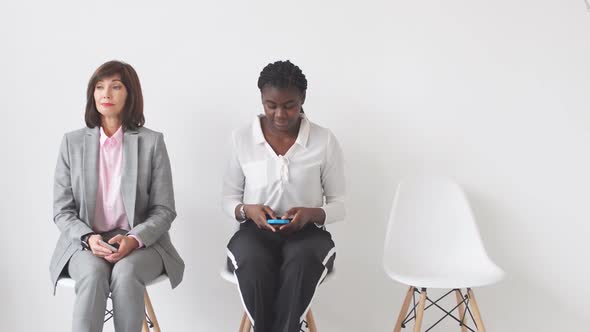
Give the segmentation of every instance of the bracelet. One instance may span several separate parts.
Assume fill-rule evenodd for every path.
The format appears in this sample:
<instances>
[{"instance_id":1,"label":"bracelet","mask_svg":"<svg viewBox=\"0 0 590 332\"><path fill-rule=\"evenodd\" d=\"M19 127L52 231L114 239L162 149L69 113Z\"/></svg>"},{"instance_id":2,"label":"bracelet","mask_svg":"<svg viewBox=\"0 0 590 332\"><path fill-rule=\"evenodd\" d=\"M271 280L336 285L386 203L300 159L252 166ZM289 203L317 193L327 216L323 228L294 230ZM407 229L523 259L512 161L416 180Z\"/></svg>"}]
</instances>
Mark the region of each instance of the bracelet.
<instances>
[{"instance_id":1,"label":"bracelet","mask_svg":"<svg viewBox=\"0 0 590 332\"><path fill-rule=\"evenodd\" d=\"M97 233L90 233L85 235L84 235L81 240L82 246L84 251L85 250L89 250L91 249L89 243L88 244L89 237L96 234Z\"/></svg>"},{"instance_id":2,"label":"bracelet","mask_svg":"<svg viewBox=\"0 0 590 332\"><path fill-rule=\"evenodd\" d=\"M246 220L247 218L245 211L245 204L242 204L239 209L239 213L240 213L241 220Z\"/></svg>"}]
</instances>

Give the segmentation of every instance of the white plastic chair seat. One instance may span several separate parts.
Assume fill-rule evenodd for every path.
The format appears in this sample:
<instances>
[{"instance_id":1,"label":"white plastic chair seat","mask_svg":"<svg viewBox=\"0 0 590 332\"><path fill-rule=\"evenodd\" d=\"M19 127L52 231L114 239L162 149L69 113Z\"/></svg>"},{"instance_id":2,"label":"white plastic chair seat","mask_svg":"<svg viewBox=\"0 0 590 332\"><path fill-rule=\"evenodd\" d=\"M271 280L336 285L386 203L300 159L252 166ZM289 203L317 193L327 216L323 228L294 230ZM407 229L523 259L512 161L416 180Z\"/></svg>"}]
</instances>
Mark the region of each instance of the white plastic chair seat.
<instances>
[{"instance_id":1,"label":"white plastic chair seat","mask_svg":"<svg viewBox=\"0 0 590 332\"><path fill-rule=\"evenodd\" d=\"M234 273L230 272L227 268L222 268L220 272L220 276L225 280L233 284L237 285L238 283L237 279ZM334 267L331 272L327 274L322 282L322 283L326 282L330 279L332 279L336 270Z\"/></svg>"},{"instance_id":2,"label":"white plastic chair seat","mask_svg":"<svg viewBox=\"0 0 590 332\"><path fill-rule=\"evenodd\" d=\"M224 268L222 268L220 272L221 277L225 280L233 284L237 285L238 283L237 279L234 273L230 272L228 269Z\"/></svg>"},{"instance_id":3,"label":"white plastic chair seat","mask_svg":"<svg viewBox=\"0 0 590 332\"><path fill-rule=\"evenodd\" d=\"M65 287L70 288L74 288L75 286L75 280L69 277L62 277L58 279L57 286ZM159 283L163 281L168 280L168 276L166 274L162 274L155 279L148 283L146 286L150 286Z\"/></svg>"},{"instance_id":4,"label":"white plastic chair seat","mask_svg":"<svg viewBox=\"0 0 590 332\"><path fill-rule=\"evenodd\" d=\"M75 280L69 277L61 277L58 279L57 286L58 286L70 288L74 288L75 286Z\"/></svg>"},{"instance_id":5,"label":"white plastic chair seat","mask_svg":"<svg viewBox=\"0 0 590 332\"><path fill-rule=\"evenodd\" d=\"M438 177L419 177L401 180L397 190L390 217L385 243L383 265L388 277L404 284L421 288L467 288L488 285L497 282L503 278L504 272L489 258L481 240L474 217L466 197L460 187L449 179Z\"/></svg>"},{"instance_id":6,"label":"white plastic chair seat","mask_svg":"<svg viewBox=\"0 0 590 332\"><path fill-rule=\"evenodd\" d=\"M387 275L391 278L401 283L418 287L454 289L477 287L493 284L501 280L504 276L504 272L494 264L490 264L486 261L482 261L480 265L474 267L470 266L466 263L457 262L455 265L447 264L443 267L436 269L426 269L420 266L413 266L409 264L405 266L401 266L397 271L390 269L386 269Z\"/></svg>"}]
</instances>

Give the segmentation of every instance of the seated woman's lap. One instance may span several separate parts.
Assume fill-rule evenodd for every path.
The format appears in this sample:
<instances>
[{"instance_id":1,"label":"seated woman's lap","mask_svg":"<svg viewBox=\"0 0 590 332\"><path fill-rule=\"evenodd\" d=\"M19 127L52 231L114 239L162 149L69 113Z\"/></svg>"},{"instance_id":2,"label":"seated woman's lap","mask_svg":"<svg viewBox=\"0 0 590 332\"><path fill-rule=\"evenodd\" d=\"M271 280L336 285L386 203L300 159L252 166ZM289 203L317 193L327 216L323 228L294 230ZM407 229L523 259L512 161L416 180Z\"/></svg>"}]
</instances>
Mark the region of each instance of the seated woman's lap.
<instances>
[{"instance_id":1,"label":"seated woman's lap","mask_svg":"<svg viewBox=\"0 0 590 332\"><path fill-rule=\"evenodd\" d=\"M111 275L112 265L104 259L94 256L90 250L82 250L80 251L76 251L70 259L68 263L68 275L77 282L83 279L91 277L91 278L109 281Z\"/></svg>"},{"instance_id":2,"label":"seated woman's lap","mask_svg":"<svg viewBox=\"0 0 590 332\"><path fill-rule=\"evenodd\" d=\"M268 268L276 269L272 268L280 262L280 239L273 233L267 230L258 229L253 221L247 221L240 225L240 229L234 234L228 243L227 247L228 251L228 257L232 264L229 266L232 271L238 268L249 268L261 270Z\"/></svg>"},{"instance_id":3,"label":"seated woman's lap","mask_svg":"<svg viewBox=\"0 0 590 332\"><path fill-rule=\"evenodd\" d=\"M326 265L326 261L330 263L329 270L331 270L331 264L333 264L333 259L328 260L327 254L332 256L331 252L334 247L334 243L329 232L319 228L313 224L309 224L299 231L291 234L274 233L267 230L261 230L252 221L248 221L241 225L239 229L230 240L228 244L229 256L230 260L235 260L236 265L244 267L249 265L253 265L257 268L267 267L270 265L275 265L277 273L280 266L294 261L299 262L319 263Z\"/></svg>"},{"instance_id":4,"label":"seated woman's lap","mask_svg":"<svg viewBox=\"0 0 590 332\"><path fill-rule=\"evenodd\" d=\"M336 255L333 249L335 245L331 238L331 234L327 231L319 228L313 224L308 224L301 230L293 234L289 235L282 248L283 264L287 264L291 262L295 262L301 264L321 264L326 265L330 263L327 269L332 270L333 260L329 256Z\"/></svg>"},{"instance_id":5,"label":"seated woman's lap","mask_svg":"<svg viewBox=\"0 0 590 332\"><path fill-rule=\"evenodd\" d=\"M87 278L110 281L114 275L128 276L138 278L142 283L147 283L164 273L163 260L156 250L152 248L135 249L130 254L114 264L110 263L103 258L94 256L91 251L85 250L76 252L70 259L68 266L68 273L70 277L76 281Z\"/></svg>"},{"instance_id":6,"label":"seated woman's lap","mask_svg":"<svg viewBox=\"0 0 590 332\"><path fill-rule=\"evenodd\" d=\"M144 284L148 283L164 273L164 268L163 261L159 253L153 248L143 248L135 250L121 260L115 263L112 269L111 278L115 278L116 276L128 279L137 279Z\"/></svg>"}]
</instances>

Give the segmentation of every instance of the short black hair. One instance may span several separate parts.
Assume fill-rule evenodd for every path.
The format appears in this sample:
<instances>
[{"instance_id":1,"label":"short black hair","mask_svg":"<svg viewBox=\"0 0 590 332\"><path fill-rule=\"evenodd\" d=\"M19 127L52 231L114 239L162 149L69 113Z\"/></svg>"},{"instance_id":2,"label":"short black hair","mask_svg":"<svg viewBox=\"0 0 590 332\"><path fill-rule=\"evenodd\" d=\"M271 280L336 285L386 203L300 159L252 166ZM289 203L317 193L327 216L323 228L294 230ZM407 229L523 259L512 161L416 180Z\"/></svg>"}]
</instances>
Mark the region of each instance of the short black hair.
<instances>
[{"instance_id":1,"label":"short black hair","mask_svg":"<svg viewBox=\"0 0 590 332\"><path fill-rule=\"evenodd\" d=\"M303 94L305 94L307 87L307 80L300 68L292 63L288 60L284 61L277 61L273 63L269 63L261 72L258 81L258 88L262 91L263 87L270 86L280 88L285 88L294 87L299 90Z\"/></svg>"}]
</instances>

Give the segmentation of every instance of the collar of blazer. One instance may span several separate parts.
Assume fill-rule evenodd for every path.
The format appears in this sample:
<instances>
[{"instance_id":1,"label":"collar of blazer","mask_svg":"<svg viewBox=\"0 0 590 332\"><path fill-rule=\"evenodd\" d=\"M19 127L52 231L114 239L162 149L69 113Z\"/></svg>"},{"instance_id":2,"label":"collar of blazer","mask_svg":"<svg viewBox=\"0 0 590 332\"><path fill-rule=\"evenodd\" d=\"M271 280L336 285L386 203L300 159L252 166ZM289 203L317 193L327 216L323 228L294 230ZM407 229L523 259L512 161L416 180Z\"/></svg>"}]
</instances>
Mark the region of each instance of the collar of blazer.
<instances>
[{"instance_id":1,"label":"collar of blazer","mask_svg":"<svg viewBox=\"0 0 590 332\"><path fill-rule=\"evenodd\" d=\"M131 228L134 228L135 218L135 208L138 162L138 130L124 130L123 147L123 159L121 185L121 192L126 213ZM84 167L82 172L84 181L84 187L86 199L86 210L88 223L92 228L95 214L97 186L98 182L99 141L99 128L86 128L86 134L84 138L84 149L83 153Z\"/></svg>"}]
</instances>

